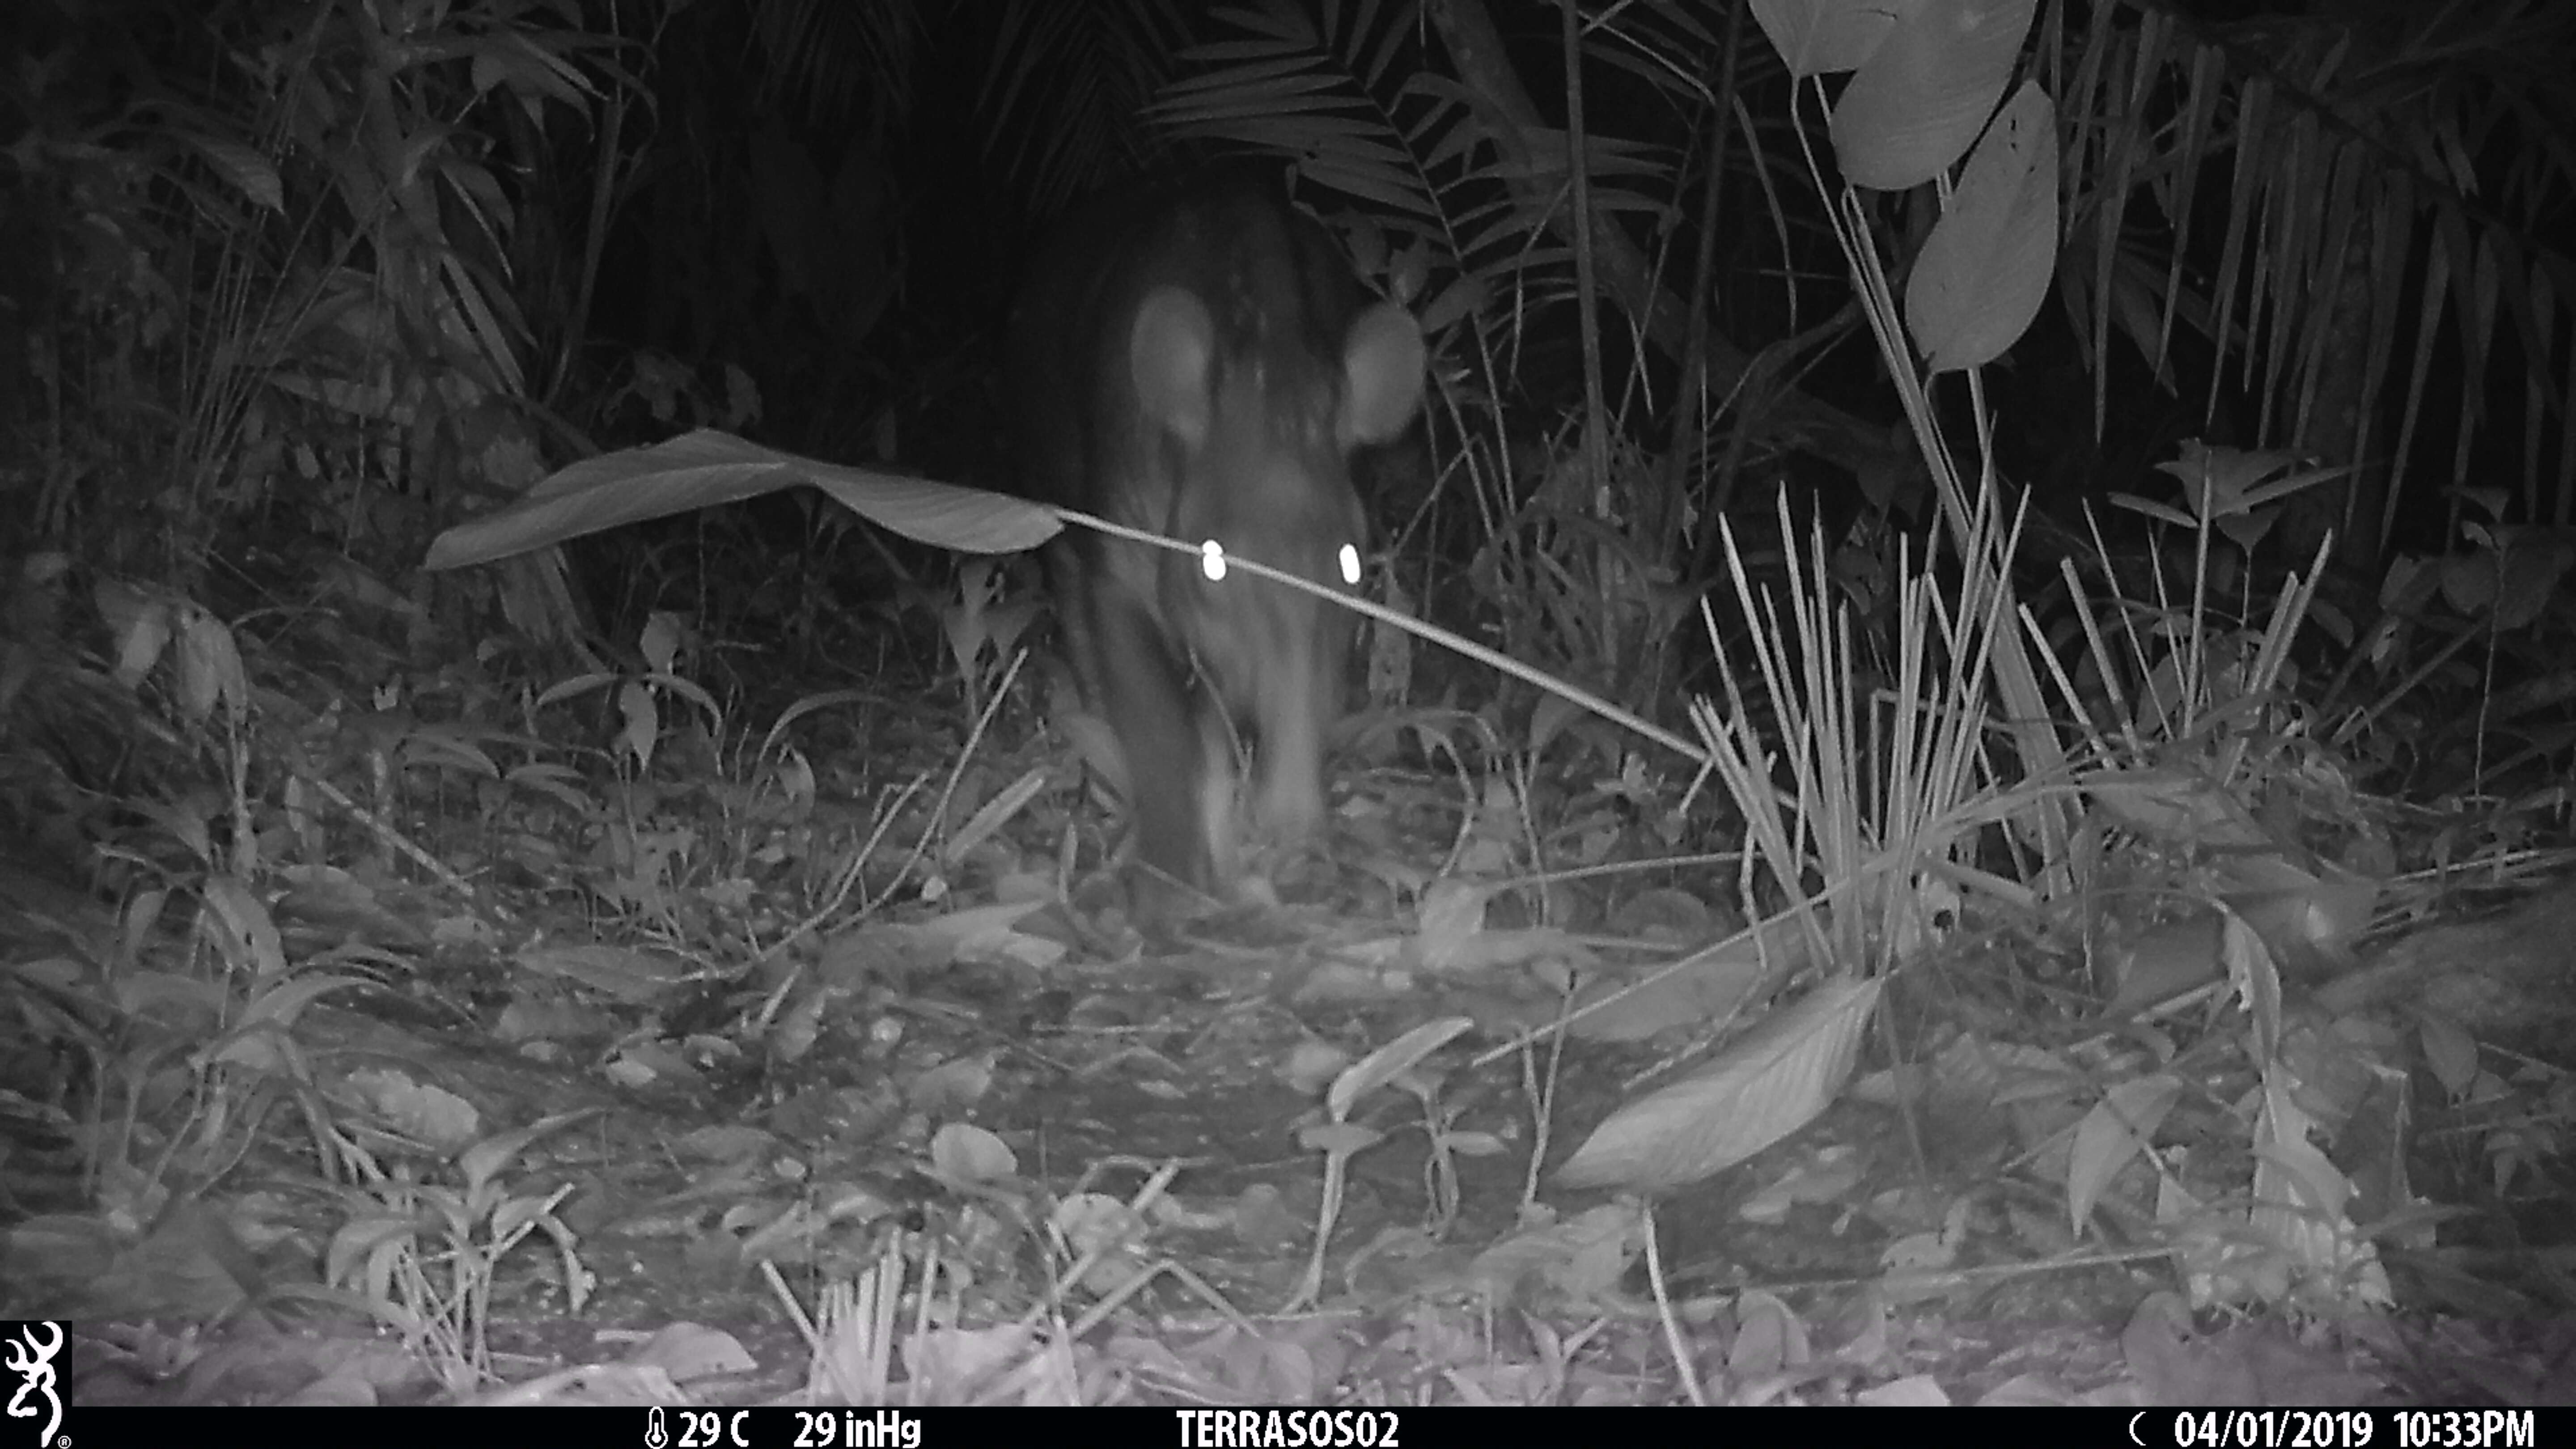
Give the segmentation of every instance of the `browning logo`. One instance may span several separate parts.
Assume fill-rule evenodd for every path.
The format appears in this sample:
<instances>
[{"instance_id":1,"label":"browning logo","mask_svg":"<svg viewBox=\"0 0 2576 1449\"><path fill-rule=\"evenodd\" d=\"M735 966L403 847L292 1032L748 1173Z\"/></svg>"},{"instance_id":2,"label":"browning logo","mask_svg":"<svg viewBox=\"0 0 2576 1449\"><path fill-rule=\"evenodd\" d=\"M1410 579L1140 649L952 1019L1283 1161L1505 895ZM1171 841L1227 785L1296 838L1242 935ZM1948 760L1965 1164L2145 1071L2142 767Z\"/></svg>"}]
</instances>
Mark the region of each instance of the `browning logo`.
<instances>
[{"instance_id":1,"label":"browning logo","mask_svg":"<svg viewBox=\"0 0 2576 1449\"><path fill-rule=\"evenodd\" d=\"M47 1321L0 1324L0 1385L13 1376L19 1381L4 1405L8 1419L42 1419L42 1430L34 1441L39 1446L51 1446L59 1432L63 1415L56 1361L69 1337L63 1323Z\"/></svg>"}]
</instances>

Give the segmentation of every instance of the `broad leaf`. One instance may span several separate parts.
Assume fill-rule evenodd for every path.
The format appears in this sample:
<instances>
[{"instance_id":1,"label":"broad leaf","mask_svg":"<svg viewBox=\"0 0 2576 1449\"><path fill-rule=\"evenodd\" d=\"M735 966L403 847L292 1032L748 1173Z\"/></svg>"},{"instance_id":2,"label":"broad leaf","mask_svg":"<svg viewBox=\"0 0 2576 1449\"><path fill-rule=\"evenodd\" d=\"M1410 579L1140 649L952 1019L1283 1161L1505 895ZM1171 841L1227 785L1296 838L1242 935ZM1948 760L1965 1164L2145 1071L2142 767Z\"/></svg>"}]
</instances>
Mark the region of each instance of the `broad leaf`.
<instances>
[{"instance_id":1,"label":"broad leaf","mask_svg":"<svg viewBox=\"0 0 2576 1449\"><path fill-rule=\"evenodd\" d=\"M449 529L434 542L424 566L436 570L488 562L632 523L811 484L873 522L926 544L971 553L1008 553L1031 548L1053 536L1061 525L1051 510L1025 500L920 478L826 463L756 445L714 430L702 429L662 444L590 458L552 474L515 505Z\"/></svg>"},{"instance_id":2,"label":"broad leaf","mask_svg":"<svg viewBox=\"0 0 2576 1449\"><path fill-rule=\"evenodd\" d=\"M1824 1110L1846 1083L1882 983L1873 978L1828 982L1766 1020L1692 1074L1618 1110L1557 1170L1557 1180L1566 1187L1616 1187L1652 1191L1696 1182L1745 1159L1796 1131Z\"/></svg>"}]
</instances>

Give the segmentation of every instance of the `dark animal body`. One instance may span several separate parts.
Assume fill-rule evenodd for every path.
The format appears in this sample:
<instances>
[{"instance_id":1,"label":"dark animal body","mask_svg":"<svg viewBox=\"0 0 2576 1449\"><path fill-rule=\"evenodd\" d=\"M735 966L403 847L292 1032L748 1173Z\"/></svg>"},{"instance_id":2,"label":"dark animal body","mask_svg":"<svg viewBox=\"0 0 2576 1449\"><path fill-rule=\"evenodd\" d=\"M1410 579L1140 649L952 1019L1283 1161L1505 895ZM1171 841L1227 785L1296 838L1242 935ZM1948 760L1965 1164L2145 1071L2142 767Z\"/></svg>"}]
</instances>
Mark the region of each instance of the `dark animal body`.
<instances>
[{"instance_id":1,"label":"dark animal body","mask_svg":"<svg viewBox=\"0 0 2576 1449\"><path fill-rule=\"evenodd\" d=\"M1354 451L1399 435L1420 403L1425 352L1417 323L1393 304L1369 305L1331 236L1256 173L1195 172L1103 198L1051 240L1026 280L1011 318L1009 352L1021 489L1031 497L1261 563L1337 589L1354 585L1365 519L1350 473ZM1211 580L1204 559L1072 527L1049 546L1048 563L1067 653L1090 708L1109 725L1140 862L1186 886L1217 891L1237 877L1233 742L1240 731L1254 743L1254 820L1273 839L1308 835L1324 813L1324 737L1340 713L1353 622L1349 611L1237 568Z\"/></svg>"}]
</instances>

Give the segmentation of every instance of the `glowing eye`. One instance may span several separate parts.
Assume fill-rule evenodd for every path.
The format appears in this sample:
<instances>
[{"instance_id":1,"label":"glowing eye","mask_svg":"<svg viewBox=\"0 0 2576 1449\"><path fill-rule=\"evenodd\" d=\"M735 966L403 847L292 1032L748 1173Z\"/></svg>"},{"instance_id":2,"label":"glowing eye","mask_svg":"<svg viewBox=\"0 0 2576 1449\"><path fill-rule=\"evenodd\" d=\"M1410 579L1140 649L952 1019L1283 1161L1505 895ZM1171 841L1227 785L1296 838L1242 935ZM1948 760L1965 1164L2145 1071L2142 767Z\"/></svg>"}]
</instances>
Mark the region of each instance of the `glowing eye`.
<instances>
[{"instance_id":1,"label":"glowing eye","mask_svg":"<svg viewBox=\"0 0 2576 1449\"><path fill-rule=\"evenodd\" d=\"M1227 568L1222 545L1211 538L1201 544L1202 569L1205 576L1211 582L1223 581Z\"/></svg>"},{"instance_id":2,"label":"glowing eye","mask_svg":"<svg viewBox=\"0 0 2576 1449\"><path fill-rule=\"evenodd\" d=\"M1357 587L1361 581L1361 571L1360 558L1355 545L1346 543L1339 549L1338 562L1342 579L1346 586Z\"/></svg>"}]
</instances>

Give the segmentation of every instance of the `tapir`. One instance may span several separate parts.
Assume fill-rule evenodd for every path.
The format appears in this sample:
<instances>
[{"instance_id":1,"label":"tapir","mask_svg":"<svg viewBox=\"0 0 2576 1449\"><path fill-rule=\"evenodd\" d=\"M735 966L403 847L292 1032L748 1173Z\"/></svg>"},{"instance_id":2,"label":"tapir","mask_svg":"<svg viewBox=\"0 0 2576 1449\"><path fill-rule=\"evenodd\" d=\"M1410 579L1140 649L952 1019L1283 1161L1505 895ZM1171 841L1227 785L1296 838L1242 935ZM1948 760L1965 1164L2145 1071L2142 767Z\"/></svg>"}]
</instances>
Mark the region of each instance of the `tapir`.
<instances>
[{"instance_id":1,"label":"tapir","mask_svg":"<svg viewBox=\"0 0 2576 1449\"><path fill-rule=\"evenodd\" d=\"M1105 763L1126 803L1136 862L1162 882L1220 896L1239 882L1242 858L1235 809L1238 741L1252 747L1251 825L1283 844L1311 836L1325 813L1325 737L1340 716L1354 622L1348 610L1226 564L1247 558L1338 591L1356 587L1366 518L1353 478L1354 454L1394 439L1409 426L1423 395L1426 350L1419 325L1400 305L1369 299L1330 232L1293 207L1277 180L1239 166L1170 175L1100 197L1042 245L1011 310L1007 383L1020 492L1191 545L1183 554L1073 526L1047 547L1047 566L1066 655L1089 710L1104 720L1117 757Z\"/></svg>"}]
</instances>

